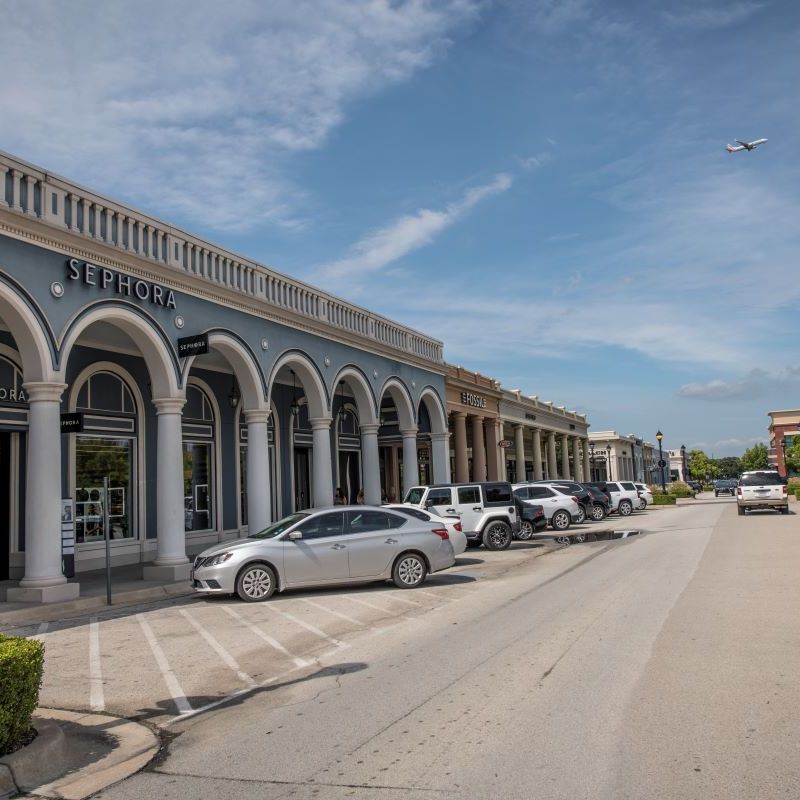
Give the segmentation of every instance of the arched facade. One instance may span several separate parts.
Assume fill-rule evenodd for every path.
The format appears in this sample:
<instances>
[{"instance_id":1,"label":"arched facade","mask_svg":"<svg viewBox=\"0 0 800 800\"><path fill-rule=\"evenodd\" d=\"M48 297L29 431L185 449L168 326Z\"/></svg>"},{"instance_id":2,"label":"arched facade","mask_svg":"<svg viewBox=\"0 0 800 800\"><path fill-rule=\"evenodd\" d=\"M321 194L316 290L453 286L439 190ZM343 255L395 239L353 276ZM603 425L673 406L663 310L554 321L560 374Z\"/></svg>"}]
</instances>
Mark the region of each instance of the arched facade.
<instances>
[{"instance_id":1,"label":"arched facade","mask_svg":"<svg viewBox=\"0 0 800 800\"><path fill-rule=\"evenodd\" d=\"M112 565L144 562L146 579L188 580L191 557L210 545L238 538L300 505L330 506L336 484L347 484L350 499L382 500L383 450L395 444L414 461L420 403L437 431L435 395L444 395L444 370L439 342L192 237L82 189L0 153L0 165L17 172L38 197L35 209L11 195L20 182L0 182L0 372L7 362L9 387L0 386L0 486L9 475L7 497L0 487L0 577L20 580L9 592L9 600L50 601L77 596L81 572L105 565L105 549L92 511L115 507L110 540ZM110 497L93 502L104 477L111 478ZM67 546L74 557L75 575L66 564ZM121 399L118 405L98 399L106 395Z\"/></svg>"}]
</instances>

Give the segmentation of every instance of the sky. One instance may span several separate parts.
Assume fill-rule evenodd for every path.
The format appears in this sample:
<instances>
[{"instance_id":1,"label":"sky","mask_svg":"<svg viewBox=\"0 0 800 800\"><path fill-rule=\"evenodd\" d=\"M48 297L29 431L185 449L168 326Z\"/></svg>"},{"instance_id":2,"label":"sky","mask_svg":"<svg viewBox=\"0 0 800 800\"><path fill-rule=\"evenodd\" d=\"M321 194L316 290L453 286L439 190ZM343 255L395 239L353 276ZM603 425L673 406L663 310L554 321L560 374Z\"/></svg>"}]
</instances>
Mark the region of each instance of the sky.
<instances>
[{"instance_id":1,"label":"sky","mask_svg":"<svg viewBox=\"0 0 800 800\"><path fill-rule=\"evenodd\" d=\"M0 0L0 49L7 67L0 72L0 148L444 341L445 359L587 415L592 429L634 433L652 441L659 428L668 447L699 447L716 456L735 455L767 436L768 410L800 407L800 361L795 310L800 302L800 162L797 147L800 124L800 5L790 0L633 2L620 0L270 0L168 0L115 3ZM770 141L754 152L726 153L725 143L763 137Z\"/></svg>"}]
</instances>

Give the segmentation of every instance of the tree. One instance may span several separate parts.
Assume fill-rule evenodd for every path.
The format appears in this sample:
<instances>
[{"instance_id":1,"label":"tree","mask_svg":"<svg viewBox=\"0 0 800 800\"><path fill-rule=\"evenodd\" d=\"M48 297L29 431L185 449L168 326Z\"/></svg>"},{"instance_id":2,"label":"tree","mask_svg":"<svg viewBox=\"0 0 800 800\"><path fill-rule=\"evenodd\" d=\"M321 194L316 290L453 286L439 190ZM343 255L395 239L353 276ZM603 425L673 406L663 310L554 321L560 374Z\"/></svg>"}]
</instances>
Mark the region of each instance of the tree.
<instances>
[{"instance_id":1,"label":"tree","mask_svg":"<svg viewBox=\"0 0 800 800\"><path fill-rule=\"evenodd\" d=\"M800 437L794 437L791 443L786 447L785 454L785 462L787 470L787 476L791 473L800 474Z\"/></svg>"},{"instance_id":2,"label":"tree","mask_svg":"<svg viewBox=\"0 0 800 800\"><path fill-rule=\"evenodd\" d=\"M741 467L742 471L762 470L769 468L769 463L767 447L764 443L757 443L752 447L747 449L741 458Z\"/></svg>"},{"instance_id":3,"label":"tree","mask_svg":"<svg viewBox=\"0 0 800 800\"><path fill-rule=\"evenodd\" d=\"M689 452L688 461L688 469L693 479L699 480L703 479L708 480L712 480L720 475L720 470L712 460L701 450L693 450Z\"/></svg>"},{"instance_id":4,"label":"tree","mask_svg":"<svg viewBox=\"0 0 800 800\"><path fill-rule=\"evenodd\" d=\"M737 477L742 473L741 461L739 457L730 456L713 460L719 471L719 477L732 479Z\"/></svg>"}]
</instances>

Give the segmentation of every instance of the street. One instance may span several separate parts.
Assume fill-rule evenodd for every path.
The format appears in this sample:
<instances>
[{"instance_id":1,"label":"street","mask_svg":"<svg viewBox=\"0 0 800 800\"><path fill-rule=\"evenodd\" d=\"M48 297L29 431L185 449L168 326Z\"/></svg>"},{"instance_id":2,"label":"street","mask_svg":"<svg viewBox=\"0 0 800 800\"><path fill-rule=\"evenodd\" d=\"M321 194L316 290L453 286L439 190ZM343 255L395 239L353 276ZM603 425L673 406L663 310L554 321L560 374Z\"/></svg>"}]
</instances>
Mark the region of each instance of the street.
<instances>
[{"instance_id":1,"label":"street","mask_svg":"<svg viewBox=\"0 0 800 800\"><path fill-rule=\"evenodd\" d=\"M640 536L568 546L516 544L507 552L466 551L452 570L432 577L422 590L405 592L381 585L282 595L265 604L247 605L233 600L192 598L116 611L20 632L38 635L48 647L42 705L101 710L154 723L170 734L165 752L143 772L102 792L99 797L338 798L752 798L800 796L798 652L800 596L795 578L800 560L800 517L763 512L737 518L735 501L704 497L692 505L649 511L614 527L641 528Z\"/></svg>"}]
</instances>

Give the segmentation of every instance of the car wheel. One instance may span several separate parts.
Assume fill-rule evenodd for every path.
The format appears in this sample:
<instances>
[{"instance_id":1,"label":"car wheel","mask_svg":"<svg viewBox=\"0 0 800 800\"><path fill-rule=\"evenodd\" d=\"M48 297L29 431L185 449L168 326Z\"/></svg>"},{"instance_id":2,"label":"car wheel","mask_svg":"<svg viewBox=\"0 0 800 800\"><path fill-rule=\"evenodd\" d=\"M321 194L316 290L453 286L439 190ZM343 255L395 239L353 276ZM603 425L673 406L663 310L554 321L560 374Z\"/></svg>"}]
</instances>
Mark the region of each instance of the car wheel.
<instances>
[{"instance_id":1,"label":"car wheel","mask_svg":"<svg viewBox=\"0 0 800 800\"><path fill-rule=\"evenodd\" d=\"M568 546L571 542L570 543L570 538L565 536L560 536L555 538L555 542L561 545Z\"/></svg>"},{"instance_id":2,"label":"car wheel","mask_svg":"<svg viewBox=\"0 0 800 800\"><path fill-rule=\"evenodd\" d=\"M625 499L620 501L618 509L619 514L624 517L628 516L632 513L633 509L632 504L630 500Z\"/></svg>"},{"instance_id":3,"label":"car wheel","mask_svg":"<svg viewBox=\"0 0 800 800\"><path fill-rule=\"evenodd\" d=\"M569 529L571 522L570 514L564 510L559 510L554 513L551 519L551 525L555 530L562 531Z\"/></svg>"},{"instance_id":4,"label":"car wheel","mask_svg":"<svg viewBox=\"0 0 800 800\"><path fill-rule=\"evenodd\" d=\"M744 508L739 506L738 508L737 506L738 515L743 516L745 515L745 510Z\"/></svg>"},{"instance_id":5,"label":"car wheel","mask_svg":"<svg viewBox=\"0 0 800 800\"><path fill-rule=\"evenodd\" d=\"M483 535L483 543L487 550L493 551L506 550L510 545L513 537L511 528L507 523L500 521L495 521L489 523L484 530Z\"/></svg>"},{"instance_id":6,"label":"car wheel","mask_svg":"<svg viewBox=\"0 0 800 800\"><path fill-rule=\"evenodd\" d=\"M640 501L639 506L639 510L643 511L646 510L647 506L647 502L643 497Z\"/></svg>"},{"instance_id":7,"label":"car wheel","mask_svg":"<svg viewBox=\"0 0 800 800\"><path fill-rule=\"evenodd\" d=\"M531 539L534 533L533 527L531 522L527 520L523 520L520 524L520 528L517 534L517 539L522 541L526 541Z\"/></svg>"},{"instance_id":8,"label":"car wheel","mask_svg":"<svg viewBox=\"0 0 800 800\"><path fill-rule=\"evenodd\" d=\"M780 508L780 513L784 514L788 514L789 513L789 509L788 506L786 506Z\"/></svg>"},{"instance_id":9,"label":"car wheel","mask_svg":"<svg viewBox=\"0 0 800 800\"><path fill-rule=\"evenodd\" d=\"M274 570L265 564L255 563L246 566L239 574L236 583L236 595L245 602L259 602L267 600L274 592L276 587L276 580Z\"/></svg>"},{"instance_id":10,"label":"car wheel","mask_svg":"<svg viewBox=\"0 0 800 800\"><path fill-rule=\"evenodd\" d=\"M406 553L398 558L394 565L392 572L392 580L397 587L403 589L410 589L415 588L423 583L427 575L427 567L423 558L419 555L415 553Z\"/></svg>"},{"instance_id":11,"label":"car wheel","mask_svg":"<svg viewBox=\"0 0 800 800\"><path fill-rule=\"evenodd\" d=\"M602 504L597 503L593 505L591 516L594 521L600 521L604 520L606 516L606 512Z\"/></svg>"},{"instance_id":12,"label":"car wheel","mask_svg":"<svg viewBox=\"0 0 800 800\"><path fill-rule=\"evenodd\" d=\"M583 506L579 505L579 511L574 520L572 521L576 524L582 524L586 519L586 515Z\"/></svg>"}]
</instances>

